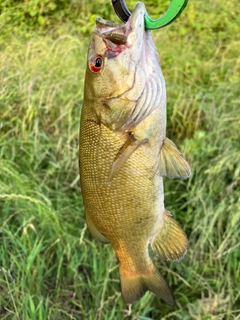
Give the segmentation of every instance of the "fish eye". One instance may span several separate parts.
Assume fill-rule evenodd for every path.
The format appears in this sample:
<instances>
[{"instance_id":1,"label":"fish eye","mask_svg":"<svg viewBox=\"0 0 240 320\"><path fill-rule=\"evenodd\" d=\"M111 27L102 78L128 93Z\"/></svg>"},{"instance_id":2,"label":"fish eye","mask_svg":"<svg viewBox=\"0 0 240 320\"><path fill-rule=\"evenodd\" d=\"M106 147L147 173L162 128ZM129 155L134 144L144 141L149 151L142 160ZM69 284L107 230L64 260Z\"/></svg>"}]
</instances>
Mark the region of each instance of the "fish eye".
<instances>
[{"instance_id":1,"label":"fish eye","mask_svg":"<svg viewBox=\"0 0 240 320\"><path fill-rule=\"evenodd\" d=\"M100 55L94 55L94 56L90 58L89 63L89 68L93 73L97 73L101 71L103 66L103 57Z\"/></svg>"}]
</instances>

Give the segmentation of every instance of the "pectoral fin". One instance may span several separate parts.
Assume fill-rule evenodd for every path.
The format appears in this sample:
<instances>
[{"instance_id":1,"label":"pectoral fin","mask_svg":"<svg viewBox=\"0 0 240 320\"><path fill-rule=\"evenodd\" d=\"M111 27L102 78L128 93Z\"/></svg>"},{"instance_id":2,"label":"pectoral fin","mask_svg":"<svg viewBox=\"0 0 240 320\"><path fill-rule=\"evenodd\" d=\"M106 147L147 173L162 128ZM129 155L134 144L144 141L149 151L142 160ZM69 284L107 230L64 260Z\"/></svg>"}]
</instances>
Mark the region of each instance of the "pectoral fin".
<instances>
[{"instance_id":1,"label":"pectoral fin","mask_svg":"<svg viewBox=\"0 0 240 320\"><path fill-rule=\"evenodd\" d=\"M137 150L140 146L148 141L147 139L139 140L135 139L133 135L130 135L126 142L123 145L120 149L113 163L110 174L108 178L107 182L111 182L114 177L119 171L120 169L131 155L133 154L133 152Z\"/></svg>"},{"instance_id":2,"label":"pectoral fin","mask_svg":"<svg viewBox=\"0 0 240 320\"><path fill-rule=\"evenodd\" d=\"M190 177L191 171L188 163L183 156L179 151L176 146L170 139L166 138L165 137L160 153L160 164L159 162L160 170L160 175L162 176L166 176L172 179L179 178L186 179Z\"/></svg>"},{"instance_id":3,"label":"pectoral fin","mask_svg":"<svg viewBox=\"0 0 240 320\"><path fill-rule=\"evenodd\" d=\"M159 233L151 244L151 246L156 256L163 260L180 261L184 256L187 250L188 245L188 241L186 235L177 222L174 220L169 212L165 210L164 215L164 224Z\"/></svg>"}]
</instances>

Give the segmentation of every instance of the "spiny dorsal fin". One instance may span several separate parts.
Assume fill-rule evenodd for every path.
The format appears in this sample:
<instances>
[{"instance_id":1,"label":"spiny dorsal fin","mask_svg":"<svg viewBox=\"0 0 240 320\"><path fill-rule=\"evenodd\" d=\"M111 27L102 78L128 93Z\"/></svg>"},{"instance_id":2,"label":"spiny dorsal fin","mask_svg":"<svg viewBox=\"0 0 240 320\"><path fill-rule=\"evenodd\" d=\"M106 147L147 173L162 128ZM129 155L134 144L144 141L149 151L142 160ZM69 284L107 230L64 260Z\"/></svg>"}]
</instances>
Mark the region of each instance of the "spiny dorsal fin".
<instances>
[{"instance_id":1,"label":"spiny dorsal fin","mask_svg":"<svg viewBox=\"0 0 240 320\"><path fill-rule=\"evenodd\" d=\"M180 261L184 256L187 251L188 243L187 236L176 221L174 220L169 212L165 210L164 215L164 222L163 226L151 244L151 246L156 256L163 260Z\"/></svg>"},{"instance_id":2,"label":"spiny dorsal fin","mask_svg":"<svg viewBox=\"0 0 240 320\"><path fill-rule=\"evenodd\" d=\"M162 176L166 176L171 179L179 178L186 179L190 177L191 171L188 163L183 156L179 151L176 146L170 139L166 138L165 137L160 153L160 175Z\"/></svg>"},{"instance_id":3,"label":"spiny dorsal fin","mask_svg":"<svg viewBox=\"0 0 240 320\"><path fill-rule=\"evenodd\" d=\"M111 182L114 177L119 171L120 169L135 150L137 150L140 146L148 141L147 139L139 140L135 139L133 135L130 135L129 137L120 149L113 163L110 174L108 178L107 182Z\"/></svg>"}]
</instances>

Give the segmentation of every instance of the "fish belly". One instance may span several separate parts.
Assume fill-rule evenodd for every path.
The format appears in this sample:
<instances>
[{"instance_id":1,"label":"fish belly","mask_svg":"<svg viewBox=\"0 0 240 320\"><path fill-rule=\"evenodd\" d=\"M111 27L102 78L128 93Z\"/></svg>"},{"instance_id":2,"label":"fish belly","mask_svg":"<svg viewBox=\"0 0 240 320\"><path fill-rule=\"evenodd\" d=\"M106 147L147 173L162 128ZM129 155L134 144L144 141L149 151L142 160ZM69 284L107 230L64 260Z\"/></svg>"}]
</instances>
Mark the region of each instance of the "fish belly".
<instances>
[{"instance_id":1,"label":"fish belly","mask_svg":"<svg viewBox=\"0 0 240 320\"><path fill-rule=\"evenodd\" d=\"M90 218L96 229L110 241L116 252L119 250L124 254L129 255L130 250L139 257L140 250L143 254L148 256L147 251L149 240L153 238L160 228L164 210L163 187L162 179L158 173L156 163L155 152L151 150L148 143L139 147L129 158L111 182L107 182L111 169L113 163L120 149L128 137L127 133L116 133L112 131L105 126L96 122L92 117L84 114L84 108L81 122L80 137L80 170L81 186L86 215Z\"/></svg>"}]
</instances>

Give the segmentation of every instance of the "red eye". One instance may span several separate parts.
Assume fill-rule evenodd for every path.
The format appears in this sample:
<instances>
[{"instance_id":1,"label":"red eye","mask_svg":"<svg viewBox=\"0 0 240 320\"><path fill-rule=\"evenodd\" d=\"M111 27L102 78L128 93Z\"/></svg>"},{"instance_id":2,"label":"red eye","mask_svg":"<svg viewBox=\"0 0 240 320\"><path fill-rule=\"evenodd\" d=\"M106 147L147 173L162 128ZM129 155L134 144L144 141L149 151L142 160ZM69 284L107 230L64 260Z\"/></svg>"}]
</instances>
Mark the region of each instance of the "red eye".
<instances>
[{"instance_id":1,"label":"red eye","mask_svg":"<svg viewBox=\"0 0 240 320\"><path fill-rule=\"evenodd\" d=\"M103 66L103 57L100 55L96 55L92 57L89 61L89 68L92 72L97 73L101 71Z\"/></svg>"}]
</instances>

